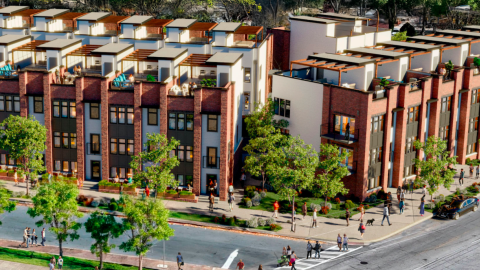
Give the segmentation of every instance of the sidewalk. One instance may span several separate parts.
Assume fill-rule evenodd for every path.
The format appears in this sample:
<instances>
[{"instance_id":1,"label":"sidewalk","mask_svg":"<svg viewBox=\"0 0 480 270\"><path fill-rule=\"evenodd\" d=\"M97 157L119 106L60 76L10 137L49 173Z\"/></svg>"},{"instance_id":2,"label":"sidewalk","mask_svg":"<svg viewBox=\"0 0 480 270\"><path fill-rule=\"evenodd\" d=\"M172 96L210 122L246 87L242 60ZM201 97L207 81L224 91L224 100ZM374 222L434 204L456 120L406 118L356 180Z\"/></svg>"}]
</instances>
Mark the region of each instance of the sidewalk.
<instances>
[{"instance_id":1,"label":"sidewalk","mask_svg":"<svg viewBox=\"0 0 480 270\"><path fill-rule=\"evenodd\" d=\"M48 270L49 268L50 267L45 267L33 265L29 265L15 262L5 261L0 260L0 269L5 270L16 270L20 269L39 270Z\"/></svg>"},{"instance_id":2,"label":"sidewalk","mask_svg":"<svg viewBox=\"0 0 480 270\"><path fill-rule=\"evenodd\" d=\"M307 216L305 220L300 220L301 216L297 214L297 224L295 233L290 231L291 225L289 222L291 218L290 214L280 214L276 222L284 228L280 231L275 233L266 231L265 234L273 234L296 238L320 240L330 242L335 242L338 234L347 234L352 242L365 244L380 241L409 228L432 217L432 214L426 211L423 217L419 215L419 208L421 196L421 189L415 190L413 194L406 194L406 207L403 215L399 215L398 202L396 196L396 188L389 188L388 191L392 192L394 200L390 218L391 226L385 221L384 226L380 226L383 215L383 204L365 211L364 222L365 226L367 220L374 219L373 226L366 226L366 231L362 240L358 230L360 213L351 217L350 224L347 228L345 219L338 219L319 217L317 220L318 228L311 228L312 216ZM272 212L234 207L233 212L227 212L228 204L225 200L215 204L214 212L209 212L207 202L192 203L168 200L164 200L164 204L169 210L187 213L218 216L220 217L224 214L228 217L236 216L237 218L246 220L255 217L267 218L272 216ZM462 190L478 180L469 177L468 166L462 165L458 165L454 183L449 190L442 187L436 195L442 194L446 196L454 193L457 187L459 187L458 180L459 172L462 167L466 172L466 176L465 183ZM101 198L118 198L120 195L102 193L90 190L81 190L83 195ZM7 182L6 187L15 191L24 191L26 186L14 187L12 182ZM236 203L239 203L243 195L243 191L236 190ZM430 196L427 193L426 201L430 200ZM208 226L215 226L213 223ZM184 223L190 223L185 220Z\"/></svg>"}]
</instances>

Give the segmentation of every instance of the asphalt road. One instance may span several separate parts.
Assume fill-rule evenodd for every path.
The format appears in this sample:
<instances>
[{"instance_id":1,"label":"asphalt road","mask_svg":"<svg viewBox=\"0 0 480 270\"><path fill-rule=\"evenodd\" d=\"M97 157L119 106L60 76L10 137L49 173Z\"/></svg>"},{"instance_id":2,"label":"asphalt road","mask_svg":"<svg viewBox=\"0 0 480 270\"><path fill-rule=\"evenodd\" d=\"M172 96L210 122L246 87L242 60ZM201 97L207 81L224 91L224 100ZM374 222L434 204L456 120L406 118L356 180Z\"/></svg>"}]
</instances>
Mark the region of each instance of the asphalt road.
<instances>
[{"instance_id":1,"label":"asphalt road","mask_svg":"<svg viewBox=\"0 0 480 270\"><path fill-rule=\"evenodd\" d=\"M470 212L460 217L459 221L438 219L432 219L411 228L389 239L364 247L349 254L321 265L318 269L386 269L393 270L397 269L401 270L454 269L477 269L480 262L480 227L478 223L480 219L480 211L475 212Z\"/></svg>"},{"instance_id":2,"label":"asphalt road","mask_svg":"<svg viewBox=\"0 0 480 270\"><path fill-rule=\"evenodd\" d=\"M281 253L283 246L289 245L300 255L305 254L306 244L302 241L294 241L271 237L262 237L230 232L205 229L201 228L173 225L175 232L175 236L165 243L166 260L175 262L177 253L181 252L185 261L189 263L200 265L206 265L216 267L229 266L228 269L234 269L239 259L242 259L246 265L246 269L258 269L258 265L262 264L265 270L275 268L277 257ZM0 238L4 239L22 241L23 229L28 226L36 229L36 234L40 236L41 228L36 228L34 219L30 218L26 213L28 207L18 206L16 212L1 214L0 219L3 223L0 227ZM73 242L68 242L63 246L69 248L75 248L89 250L92 241L82 226L80 232L80 238ZM163 259L163 242L156 242L146 257L158 259ZM47 231L47 245L59 245L51 234ZM127 238L123 235L121 238L111 241L118 245ZM88 218L87 214L78 221L84 223ZM126 254L122 251L115 249L112 253L122 254ZM127 254L134 255L132 252Z\"/></svg>"}]
</instances>

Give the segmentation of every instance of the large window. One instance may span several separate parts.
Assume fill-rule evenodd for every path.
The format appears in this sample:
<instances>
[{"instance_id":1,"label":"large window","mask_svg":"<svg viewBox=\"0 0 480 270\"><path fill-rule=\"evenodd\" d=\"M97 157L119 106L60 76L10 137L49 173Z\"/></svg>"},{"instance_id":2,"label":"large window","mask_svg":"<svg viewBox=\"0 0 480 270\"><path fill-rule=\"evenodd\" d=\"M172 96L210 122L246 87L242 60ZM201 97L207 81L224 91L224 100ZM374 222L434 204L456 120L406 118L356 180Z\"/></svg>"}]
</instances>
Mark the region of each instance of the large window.
<instances>
[{"instance_id":1,"label":"large window","mask_svg":"<svg viewBox=\"0 0 480 270\"><path fill-rule=\"evenodd\" d=\"M8 154L1 154L0 157L0 164L5 165L15 165L15 160L11 158L10 157Z\"/></svg>"},{"instance_id":2,"label":"large window","mask_svg":"<svg viewBox=\"0 0 480 270\"><path fill-rule=\"evenodd\" d=\"M380 186L381 175L375 178L369 178L368 187L370 189L376 188L376 187Z\"/></svg>"},{"instance_id":3,"label":"large window","mask_svg":"<svg viewBox=\"0 0 480 270\"><path fill-rule=\"evenodd\" d=\"M117 176L122 179L128 178L129 177L133 175L133 171L131 168L127 168L111 167L110 170L110 178L114 178Z\"/></svg>"},{"instance_id":4,"label":"large window","mask_svg":"<svg viewBox=\"0 0 480 270\"><path fill-rule=\"evenodd\" d=\"M352 169L353 167L353 162L354 156L353 158L354 152L354 151L355 150L346 148L340 147L339 148L340 153L344 153L345 152L349 153L349 157L348 155L345 160L341 162L342 167L343 166L347 166L347 168Z\"/></svg>"},{"instance_id":5,"label":"large window","mask_svg":"<svg viewBox=\"0 0 480 270\"><path fill-rule=\"evenodd\" d=\"M469 125L469 132L477 131L478 129L478 121L479 117L474 117L476 118L470 118Z\"/></svg>"},{"instance_id":6,"label":"large window","mask_svg":"<svg viewBox=\"0 0 480 270\"><path fill-rule=\"evenodd\" d=\"M217 167L217 147L207 147L207 167Z\"/></svg>"},{"instance_id":7,"label":"large window","mask_svg":"<svg viewBox=\"0 0 480 270\"><path fill-rule=\"evenodd\" d=\"M91 134L91 146L90 144L91 149L91 153L97 154L100 153L100 135L98 134Z\"/></svg>"},{"instance_id":8,"label":"large window","mask_svg":"<svg viewBox=\"0 0 480 270\"><path fill-rule=\"evenodd\" d=\"M419 106L415 106L417 107L413 107L409 108L408 113L407 123L409 123L418 122L419 116Z\"/></svg>"},{"instance_id":9,"label":"large window","mask_svg":"<svg viewBox=\"0 0 480 270\"><path fill-rule=\"evenodd\" d=\"M157 125L158 123L158 109L153 108L149 108L148 111L148 125Z\"/></svg>"},{"instance_id":10,"label":"large window","mask_svg":"<svg viewBox=\"0 0 480 270\"><path fill-rule=\"evenodd\" d=\"M207 131L216 132L218 131L218 115L208 115L208 118Z\"/></svg>"},{"instance_id":11,"label":"large window","mask_svg":"<svg viewBox=\"0 0 480 270\"><path fill-rule=\"evenodd\" d=\"M90 103L90 119L99 119L100 117L100 107L98 103Z\"/></svg>"},{"instance_id":12,"label":"large window","mask_svg":"<svg viewBox=\"0 0 480 270\"><path fill-rule=\"evenodd\" d=\"M245 92L244 95L244 110L247 111L250 109L250 94L249 92Z\"/></svg>"},{"instance_id":13,"label":"large window","mask_svg":"<svg viewBox=\"0 0 480 270\"><path fill-rule=\"evenodd\" d=\"M175 176L177 181L179 181L179 185L182 186L186 186L190 185L191 188L193 185L193 175L186 175L178 174Z\"/></svg>"},{"instance_id":14,"label":"large window","mask_svg":"<svg viewBox=\"0 0 480 270\"><path fill-rule=\"evenodd\" d=\"M290 118L290 108L291 104L290 100L287 100L278 98L274 98L274 111L275 115L277 115L285 117Z\"/></svg>"},{"instance_id":15,"label":"large window","mask_svg":"<svg viewBox=\"0 0 480 270\"><path fill-rule=\"evenodd\" d=\"M134 118L133 108L119 107L111 106L110 109L110 123L125 124L133 124Z\"/></svg>"},{"instance_id":16,"label":"large window","mask_svg":"<svg viewBox=\"0 0 480 270\"><path fill-rule=\"evenodd\" d=\"M63 101L53 101L53 117L60 118L76 118L76 106L75 102Z\"/></svg>"},{"instance_id":17,"label":"large window","mask_svg":"<svg viewBox=\"0 0 480 270\"><path fill-rule=\"evenodd\" d=\"M355 127L355 118L350 117L341 115L334 115L335 127L335 132L346 136L348 131L349 137L353 138L354 137Z\"/></svg>"},{"instance_id":18,"label":"large window","mask_svg":"<svg viewBox=\"0 0 480 270\"><path fill-rule=\"evenodd\" d=\"M414 147L414 143L417 139L417 136L414 136L406 138L405 151L406 154L416 150L415 145Z\"/></svg>"},{"instance_id":19,"label":"large window","mask_svg":"<svg viewBox=\"0 0 480 270\"><path fill-rule=\"evenodd\" d=\"M132 139L115 138L111 138L110 141L110 154L129 155L133 155L134 153L134 140Z\"/></svg>"},{"instance_id":20,"label":"large window","mask_svg":"<svg viewBox=\"0 0 480 270\"><path fill-rule=\"evenodd\" d=\"M378 147L380 148L371 149L369 155L369 165L374 165L374 164L382 162L383 147Z\"/></svg>"},{"instance_id":21,"label":"large window","mask_svg":"<svg viewBox=\"0 0 480 270\"><path fill-rule=\"evenodd\" d=\"M250 83L251 81L251 68L244 68L244 81Z\"/></svg>"},{"instance_id":22,"label":"large window","mask_svg":"<svg viewBox=\"0 0 480 270\"><path fill-rule=\"evenodd\" d=\"M371 133L375 133L380 132L384 130L384 115L380 115L382 116L378 116L372 117L371 122Z\"/></svg>"},{"instance_id":23,"label":"large window","mask_svg":"<svg viewBox=\"0 0 480 270\"><path fill-rule=\"evenodd\" d=\"M35 96L34 99L34 113L43 113L43 97L37 96Z\"/></svg>"},{"instance_id":24,"label":"large window","mask_svg":"<svg viewBox=\"0 0 480 270\"><path fill-rule=\"evenodd\" d=\"M55 132L53 133L53 137L54 147L56 148L75 149L77 148L76 133L59 132Z\"/></svg>"},{"instance_id":25,"label":"large window","mask_svg":"<svg viewBox=\"0 0 480 270\"><path fill-rule=\"evenodd\" d=\"M76 173L77 171L77 162L75 161L56 160L55 160L54 163L54 171L59 171L67 173L68 172L72 173Z\"/></svg>"},{"instance_id":26,"label":"large window","mask_svg":"<svg viewBox=\"0 0 480 270\"><path fill-rule=\"evenodd\" d=\"M440 132L439 137L443 140L447 140L448 142L449 129L449 125L448 125L444 127L442 127L440 128Z\"/></svg>"},{"instance_id":27,"label":"large window","mask_svg":"<svg viewBox=\"0 0 480 270\"><path fill-rule=\"evenodd\" d=\"M193 131L194 125L194 118L193 114L189 113L174 113L172 112L168 114L168 126L169 130L174 130L185 131L185 130L189 131Z\"/></svg>"},{"instance_id":28,"label":"large window","mask_svg":"<svg viewBox=\"0 0 480 270\"><path fill-rule=\"evenodd\" d=\"M476 153L477 151L478 144L479 143L475 142L472 144L467 145L467 154L469 154Z\"/></svg>"},{"instance_id":29,"label":"large window","mask_svg":"<svg viewBox=\"0 0 480 270\"><path fill-rule=\"evenodd\" d=\"M0 111L16 112L20 112L20 100L19 96L1 95L0 96Z\"/></svg>"},{"instance_id":30,"label":"large window","mask_svg":"<svg viewBox=\"0 0 480 270\"><path fill-rule=\"evenodd\" d=\"M56 148L60 148L61 146L61 137L60 132L54 132L54 147Z\"/></svg>"},{"instance_id":31,"label":"large window","mask_svg":"<svg viewBox=\"0 0 480 270\"><path fill-rule=\"evenodd\" d=\"M472 104L480 103L480 96L479 89L476 89L472 91Z\"/></svg>"},{"instance_id":32,"label":"large window","mask_svg":"<svg viewBox=\"0 0 480 270\"><path fill-rule=\"evenodd\" d=\"M415 164L412 164L412 165L404 167L404 177L406 177L414 175L416 172Z\"/></svg>"},{"instance_id":33,"label":"large window","mask_svg":"<svg viewBox=\"0 0 480 270\"><path fill-rule=\"evenodd\" d=\"M451 102L452 96L448 96L450 97L443 97L441 101L441 111L442 113L449 112L451 109Z\"/></svg>"}]
</instances>

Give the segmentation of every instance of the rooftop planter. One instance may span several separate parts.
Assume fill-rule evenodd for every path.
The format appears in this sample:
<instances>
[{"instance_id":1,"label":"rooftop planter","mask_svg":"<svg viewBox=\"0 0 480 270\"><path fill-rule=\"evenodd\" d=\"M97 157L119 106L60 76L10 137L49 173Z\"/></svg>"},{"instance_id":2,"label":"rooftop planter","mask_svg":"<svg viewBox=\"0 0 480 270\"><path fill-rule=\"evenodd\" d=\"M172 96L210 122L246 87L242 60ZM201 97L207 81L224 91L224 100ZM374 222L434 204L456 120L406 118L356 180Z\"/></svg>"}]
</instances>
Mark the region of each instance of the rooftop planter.
<instances>
[{"instance_id":1,"label":"rooftop planter","mask_svg":"<svg viewBox=\"0 0 480 270\"><path fill-rule=\"evenodd\" d=\"M473 75L477 75L479 74L480 66L480 58L476 57L475 57L473 61L473 65L477 68L475 68L473 73L475 74Z\"/></svg>"},{"instance_id":2,"label":"rooftop planter","mask_svg":"<svg viewBox=\"0 0 480 270\"><path fill-rule=\"evenodd\" d=\"M453 78L451 76L451 72L454 68L454 64L453 64L450 59L447 64L446 62L445 65L446 73L444 79L445 80L452 80Z\"/></svg>"}]
</instances>

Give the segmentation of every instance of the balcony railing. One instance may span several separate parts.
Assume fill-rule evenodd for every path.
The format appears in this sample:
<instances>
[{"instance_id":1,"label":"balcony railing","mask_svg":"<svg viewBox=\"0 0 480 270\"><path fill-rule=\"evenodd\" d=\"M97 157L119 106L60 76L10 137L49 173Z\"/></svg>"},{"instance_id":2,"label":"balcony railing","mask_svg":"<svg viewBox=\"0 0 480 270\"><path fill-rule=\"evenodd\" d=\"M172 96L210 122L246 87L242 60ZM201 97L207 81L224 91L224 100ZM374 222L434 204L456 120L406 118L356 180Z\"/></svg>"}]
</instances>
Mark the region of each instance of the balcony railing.
<instances>
[{"instance_id":1,"label":"balcony railing","mask_svg":"<svg viewBox=\"0 0 480 270\"><path fill-rule=\"evenodd\" d=\"M349 174L347 175L355 174L357 171L357 161L354 161L350 164L348 164L346 165L342 163L343 164L339 164L342 166L347 167L348 171L349 169ZM349 158L354 158L350 156Z\"/></svg>"},{"instance_id":2,"label":"balcony railing","mask_svg":"<svg viewBox=\"0 0 480 270\"><path fill-rule=\"evenodd\" d=\"M97 143L87 143L87 154L90 155L101 155L101 144Z\"/></svg>"},{"instance_id":3,"label":"balcony railing","mask_svg":"<svg viewBox=\"0 0 480 270\"><path fill-rule=\"evenodd\" d=\"M219 169L219 157L203 156L203 168L206 168Z\"/></svg>"},{"instance_id":4,"label":"balcony railing","mask_svg":"<svg viewBox=\"0 0 480 270\"><path fill-rule=\"evenodd\" d=\"M327 124L322 124L320 127L320 137L327 139L333 140L348 144L351 144L358 141L359 135L359 130L350 128L349 132L343 127L336 126L332 123L325 123Z\"/></svg>"}]
</instances>

